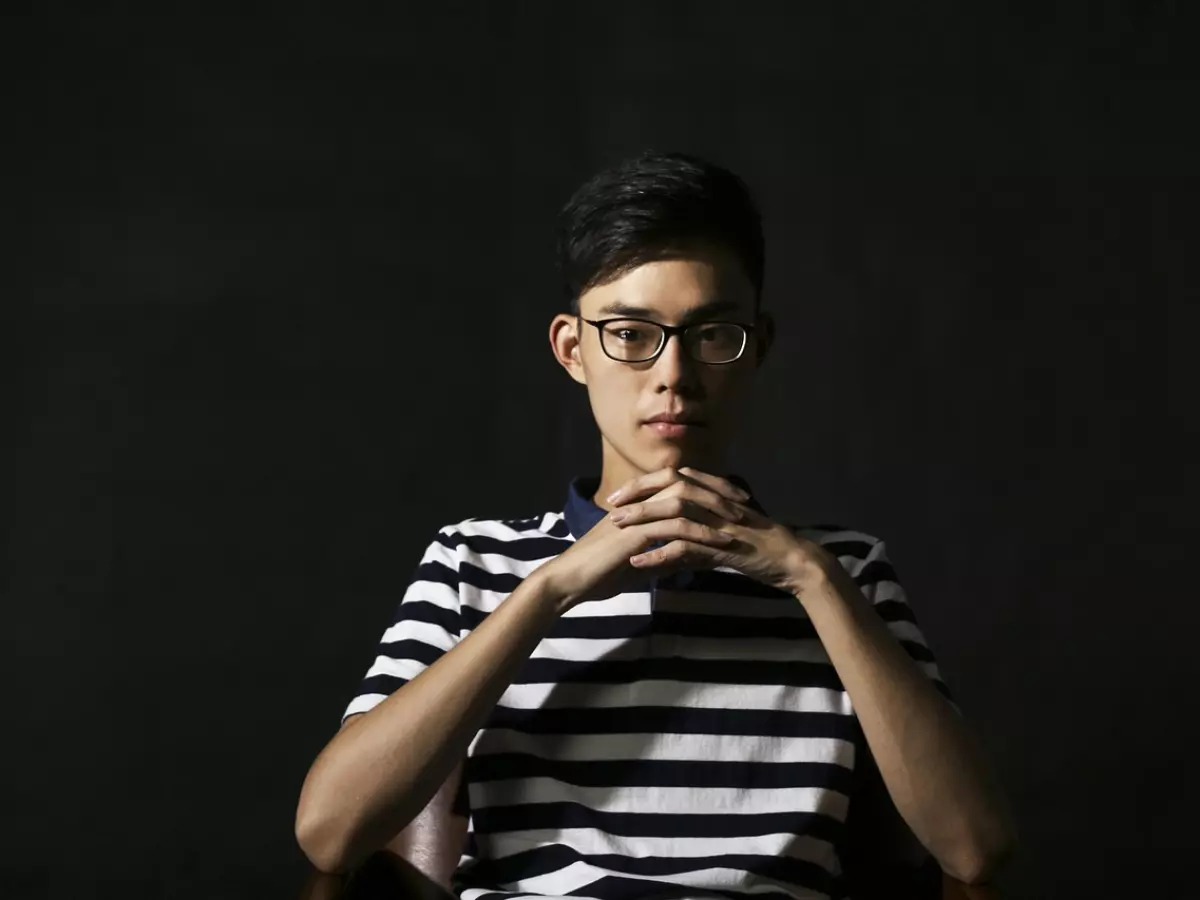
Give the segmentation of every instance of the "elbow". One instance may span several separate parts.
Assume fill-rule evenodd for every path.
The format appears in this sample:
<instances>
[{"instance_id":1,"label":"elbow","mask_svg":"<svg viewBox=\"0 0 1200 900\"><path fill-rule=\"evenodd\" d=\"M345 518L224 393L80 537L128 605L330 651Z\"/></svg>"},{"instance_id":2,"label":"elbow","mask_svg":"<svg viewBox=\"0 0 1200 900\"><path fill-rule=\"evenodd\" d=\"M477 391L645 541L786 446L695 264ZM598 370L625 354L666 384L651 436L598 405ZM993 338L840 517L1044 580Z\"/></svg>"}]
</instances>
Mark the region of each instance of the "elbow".
<instances>
[{"instance_id":1,"label":"elbow","mask_svg":"<svg viewBox=\"0 0 1200 900\"><path fill-rule=\"evenodd\" d=\"M328 812L328 807L303 794L297 810L294 828L296 840L304 854L318 871L327 874L343 874L353 868L352 849L346 827Z\"/></svg>"},{"instance_id":2,"label":"elbow","mask_svg":"<svg viewBox=\"0 0 1200 900\"><path fill-rule=\"evenodd\" d=\"M943 865L944 870L952 877L970 886L978 886L992 882L1010 862L1017 852L1017 842L1014 834L1010 829L1000 833L996 833L987 839L973 842L971 847L958 854L951 865Z\"/></svg>"}]
</instances>

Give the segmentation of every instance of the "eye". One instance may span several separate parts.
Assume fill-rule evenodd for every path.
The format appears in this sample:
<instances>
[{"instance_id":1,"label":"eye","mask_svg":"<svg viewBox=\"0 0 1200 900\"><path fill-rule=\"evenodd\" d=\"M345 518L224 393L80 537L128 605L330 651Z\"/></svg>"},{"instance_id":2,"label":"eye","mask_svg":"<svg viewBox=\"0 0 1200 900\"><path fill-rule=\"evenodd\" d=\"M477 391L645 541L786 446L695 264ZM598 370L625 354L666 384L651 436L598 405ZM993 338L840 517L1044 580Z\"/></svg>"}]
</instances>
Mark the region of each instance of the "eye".
<instances>
[{"instance_id":1,"label":"eye","mask_svg":"<svg viewBox=\"0 0 1200 900\"><path fill-rule=\"evenodd\" d=\"M639 322L626 320L610 323L605 329L608 335L622 343L641 343L654 340L655 336L652 328Z\"/></svg>"}]
</instances>

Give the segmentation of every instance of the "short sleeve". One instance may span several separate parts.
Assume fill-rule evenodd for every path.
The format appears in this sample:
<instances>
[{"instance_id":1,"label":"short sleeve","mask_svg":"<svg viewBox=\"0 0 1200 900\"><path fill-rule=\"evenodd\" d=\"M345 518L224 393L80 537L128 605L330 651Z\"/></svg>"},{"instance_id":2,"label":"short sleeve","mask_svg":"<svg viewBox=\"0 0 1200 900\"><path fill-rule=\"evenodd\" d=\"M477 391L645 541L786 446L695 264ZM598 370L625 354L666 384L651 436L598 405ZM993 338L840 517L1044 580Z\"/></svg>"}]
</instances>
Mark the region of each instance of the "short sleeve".
<instances>
[{"instance_id":1,"label":"short sleeve","mask_svg":"<svg viewBox=\"0 0 1200 900\"><path fill-rule=\"evenodd\" d=\"M886 547L882 540L872 539L865 555L842 559L843 565L847 568L855 582L908 654L926 674L957 711L958 707L940 672L935 658L920 628L915 614L908 602L905 591L898 579L894 566L887 556Z\"/></svg>"},{"instance_id":2,"label":"short sleeve","mask_svg":"<svg viewBox=\"0 0 1200 900\"><path fill-rule=\"evenodd\" d=\"M382 635L374 661L368 670L357 693L344 712L343 719L369 711L455 646L462 632L461 625L457 539L451 528L443 528L427 547L389 625Z\"/></svg>"}]
</instances>

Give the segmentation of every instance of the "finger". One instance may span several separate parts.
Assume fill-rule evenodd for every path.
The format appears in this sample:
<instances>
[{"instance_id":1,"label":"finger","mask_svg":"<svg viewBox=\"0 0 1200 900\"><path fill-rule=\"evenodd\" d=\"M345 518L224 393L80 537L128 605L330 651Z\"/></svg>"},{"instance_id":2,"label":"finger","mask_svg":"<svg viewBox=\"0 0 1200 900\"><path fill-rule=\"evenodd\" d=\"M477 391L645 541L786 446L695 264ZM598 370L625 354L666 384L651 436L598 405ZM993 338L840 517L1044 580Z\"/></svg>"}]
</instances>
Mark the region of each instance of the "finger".
<instances>
[{"instance_id":1,"label":"finger","mask_svg":"<svg viewBox=\"0 0 1200 900\"><path fill-rule=\"evenodd\" d=\"M742 521L750 510L739 502L731 500L708 487L691 481L683 481L669 486L646 502L652 502L668 498L682 498L732 521Z\"/></svg>"},{"instance_id":2,"label":"finger","mask_svg":"<svg viewBox=\"0 0 1200 900\"><path fill-rule=\"evenodd\" d=\"M630 564L640 569L649 569L662 572L686 568L695 568L700 567L711 568L727 564L731 559L728 553L704 544L683 540L677 540L660 547L645 551L630 558Z\"/></svg>"},{"instance_id":3,"label":"finger","mask_svg":"<svg viewBox=\"0 0 1200 900\"><path fill-rule=\"evenodd\" d=\"M719 527L726 524L740 522L745 519L745 509L703 488L689 484L685 489L668 496L659 495L651 499L622 506L610 513L612 521L621 527L667 519L684 518Z\"/></svg>"},{"instance_id":4,"label":"finger","mask_svg":"<svg viewBox=\"0 0 1200 900\"><path fill-rule=\"evenodd\" d=\"M685 479L678 469L668 467L631 479L607 497L606 500L613 505L619 505L633 500L651 496L672 484Z\"/></svg>"},{"instance_id":5,"label":"finger","mask_svg":"<svg viewBox=\"0 0 1200 900\"><path fill-rule=\"evenodd\" d=\"M689 480L703 485L729 499L738 502L744 502L750 499L750 493L738 487L727 479L707 473L691 467L684 467L679 470L680 474Z\"/></svg>"},{"instance_id":6,"label":"finger","mask_svg":"<svg viewBox=\"0 0 1200 900\"><path fill-rule=\"evenodd\" d=\"M630 545L630 554L644 552L657 544L664 544L681 540L699 544L703 544L716 548L731 547L739 544L737 536L714 526L682 518L675 518L647 523L630 530L633 541Z\"/></svg>"}]
</instances>

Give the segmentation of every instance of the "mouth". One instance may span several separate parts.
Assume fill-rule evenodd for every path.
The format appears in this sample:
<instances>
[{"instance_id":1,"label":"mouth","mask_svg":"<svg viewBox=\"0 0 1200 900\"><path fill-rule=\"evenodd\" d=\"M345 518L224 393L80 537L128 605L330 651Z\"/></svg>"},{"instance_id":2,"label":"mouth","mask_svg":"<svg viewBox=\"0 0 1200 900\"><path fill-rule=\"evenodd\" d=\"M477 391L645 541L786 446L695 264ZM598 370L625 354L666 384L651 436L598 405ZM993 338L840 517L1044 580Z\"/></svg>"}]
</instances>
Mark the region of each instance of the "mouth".
<instances>
[{"instance_id":1,"label":"mouth","mask_svg":"<svg viewBox=\"0 0 1200 900\"><path fill-rule=\"evenodd\" d=\"M705 423L698 419L687 415L671 415L663 414L645 420L643 424L661 437L668 438L682 438L706 427Z\"/></svg>"}]
</instances>

